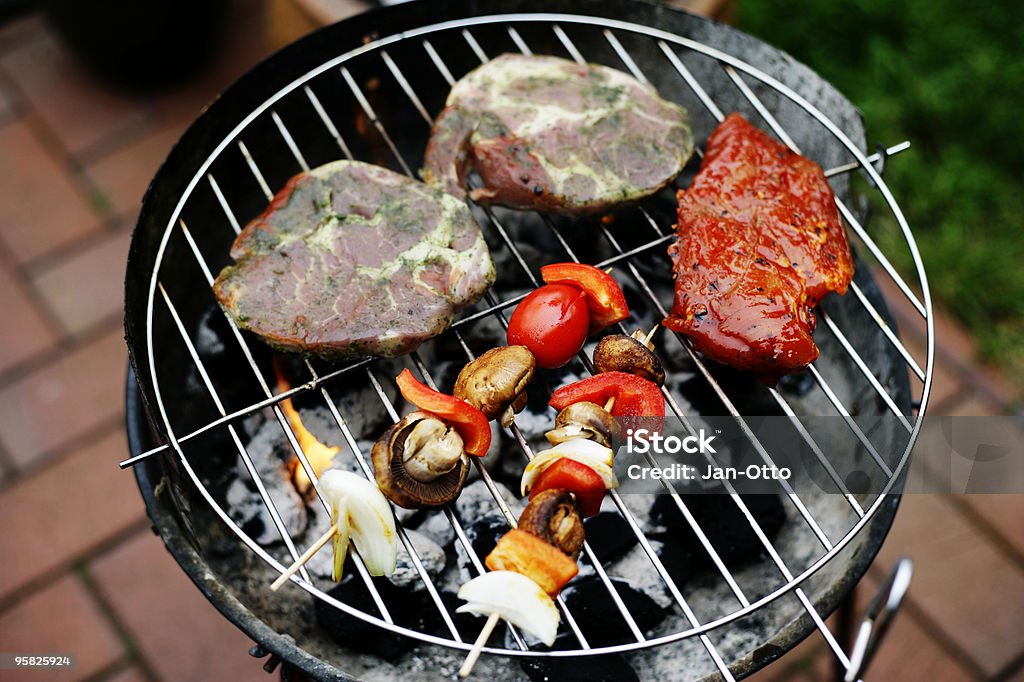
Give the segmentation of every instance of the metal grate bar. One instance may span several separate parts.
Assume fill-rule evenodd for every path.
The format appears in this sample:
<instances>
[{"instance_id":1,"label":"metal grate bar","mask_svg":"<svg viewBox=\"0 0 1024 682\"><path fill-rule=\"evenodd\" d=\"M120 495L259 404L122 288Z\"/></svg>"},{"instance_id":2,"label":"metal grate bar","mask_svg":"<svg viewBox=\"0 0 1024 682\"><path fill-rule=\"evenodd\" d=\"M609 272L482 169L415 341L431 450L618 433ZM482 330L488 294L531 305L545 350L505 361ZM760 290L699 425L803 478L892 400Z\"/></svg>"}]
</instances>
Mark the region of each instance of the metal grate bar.
<instances>
[{"instance_id":1,"label":"metal grate bar","mask_svg":"<svg viewBox=\"0 0 1024 682\"><path fill-rule=\"evenodd\" d=\"M403 525L399 522L396 526L396 532L412 563L455 641L463 642L448 611L425 568L415 547L409 538ZM330 397L325 388L321 387L320 392L339 429L355 455L357 462L365 477L376 485L375 477L363 454L334 402ZM280 133L302 169L308 172L309 167L280 116L276 112L272 112L273 119ZM317 382L321 379L308 358L302 358L314 381ZM392 509L392 513L396 514L396 506L389 501L389 505Z\"/></svg>"},{"instance_id":2,"label":"metal grate bar","mask_svg":"<svg viewBox=\"0 0 1024 682\"><path fill-rule=\"evenodd\" d=\"M658 41L659 47L675 70L683 79L716 120L720 121L724 119L724 114L714 101L710 98L705 90L699 83L688 68L684 65L675 52L663 41Z\"/></svg>"},{"instance_id":3,"label":"metal grate bar","mask_svg":"<svg viewBox=\"0 0 1024 682\"><path fill-rule=\"evenodd\" d=\"M918 310L922 317L927 318L927 313L924 306L874 241L863 228L846 205L837 196L836 203L841 213L890 277L906 297ZM799 149L792 139L746 83L730 65L723 65L724 70L744 96L755 108L762 117L785 144L798 153Z\"/></svg>"},{"instance_id":4,"label":"metal grate bar","mask_svg":"<svg viewBox=\"0 0 1024 682\"><path fill-rule=\"evenodd\" d=\"M573 60L579 63L583 63L585 61L582 55L559 24L552 24L552 29L556 36L569 53Z\"/></svg>"},{"instance_id":5,"label":"metal grate bar","mask_svg":"<svg viewBox=\"0 0 1024 682\"><path fill-rule=\"evenodd\" d=\"M882 316L857 283L853 280L850 284L850 289L866 309L891 344L901 355L920 381L924 382L926 377L925 372L895 334L894 330Z\"/></svg>"},{"instance_id":6,"label":"metal grate bar","mask_svg":"<svg viewBox=\"0 0 1024 682\"><path fill-rule=\"evenodd\" d=\"M247 450L242 443L234 426L229 424L228 430L240 457L256 488L258 493L283 541L293 561L298 560L299 554L283 522L276 504L270 496ZM225 413L224 406L182 322L178 313L162 283L157 283L160 293L185 345L216 408L223 417ZM303 579L310 581L309 575L304 566L299 569Z\"/></svg>"},{"instance_id":7,"label":"metal grate bar","mask_svg":"<svg viewBox=\"0 0 1024 682\"><path fill-rule=\"evenodd\" d=\"M387 131L369 108L369 104L358 85L348 72L344 70L345 79L362 107L365 103L364 110L372 120L396 159L410 177L414 176ZM603 574L602 579L627 623L639 641L646 641L608 577ZM477 460L476 465L490 493L506 518L515 528L515 520L494 484L481 463ZM566 621L583 648L589 648L587 641L560 595L556 600L565 616ZM392 417L397 421L397 413L371 371L367 368L379 397L384 401ZM436 389L436 385L417 353L413 352L411 356L430 386ZM465 539L464 531L458 523L451 511L447 510L446 514L450 523L460 526L456 531L461 539ZM468 539L464 547L475 559L476 564L483 569ZM408 82L404 77L399 80L400 85L408 86ZM526 647L513 630L517 642L524 648ZM590 549L586 546L586 550L600 567ZM494 313L500 315L500 310Z\"/></svg>"},{"instance_id":8,"label":"metal grate bar","mask_svg":"<svg viewBox=\"0 0 1024 682\"><path fill-rule=\"evenodd\" d=\"M241 228L227 202L218 184L212 174L207 174L207 179L224 213L229 216L229 221L232 228L236 235L241 232Z\"/></svg>"},{"instance_id":9,"label":"metal grate bar","mask_svg":"<svg viewBox=\"0 0 1024 682\"><path fill-rule=\"evenodd\" d=\"M353 77L347 68L343 66L340 70L343 77L356 97L361 107L373 125L379 132L397 161L398 161L406 175L415 178L414 174L403 158L392 140L385 130L375 111L372 107L369 101L355 82Z\"/></svg>"},{"instance_id":10,"label":"metal grate bar","mask_svg":"<svg viewBox=\"0 0 1024 682\"><path fill-rule=\"evenodd\" d=\"M488 57L474 37L468 29L464 29L460 32L481 63L486 63L489 59Z\"/></svg>"},{"instance_id":11,"label":"metal grate bar","mask_svg":"<svg viewBox=\"0 0 1024 682\"><path fill-rule=\"evenodd\" d=\"M277 112L272 109L271 114L272 118L281 136L303 171L308 172L310 168L307 162L301 153L292 136L285 126L281 118Z\"/></svg>"},{"instance_id":12,"label":"metal grate bar","mask_svg":"<svg viewBox=\"0 0 1024 682\"><path fill-rule=\"evenodd\" d=\"M855 496L850 492L847 486L830 461L824 454L817 442L813 439L789 404L775 388L769 388L770 393L780 407L790 419L790 423L796 428L801 437L812 449L816 457L828 474L830 478L847 500L849 504L859 518L863 518L865 513Z\"/></svg>"},{"instance_id":13,"label":"metal grate bar","mask_svg":"<svg viewBox=\"0 0 1024 682\"><path fill-rule=\"evenodd\" d=\"M675 70L683 79L716 120L720 121L724 119L724 113L711 98L689 70L681 61L674 51L663 41L659 41L658 45ZM917 364L898 339L888 328L866 298L858 296L868 309L893 344L923 381L924 375ZM853 163L831 169L825 171L826 176L833 175L860 167L860 163ZM903 143L886 151L892 153L908 148L910 143ZM873 154L869 159L879 159L879 154ZM856 287L855 283L851 282L851 287ZM745 88L745 82L740 81Z\"/></svg>"},{"instance_id":14,"label":"metal grate bar","mask_svg":"<svg viewBox=\"0 0 1024 682\"><path fill-rule=\"evenodd\" d=\"M311 481L316 482L317 478L291 427L277 403L270 405L289 443ZM273 394L253 358L250 350L235 321L225 313L225 317L254 375L268 399ZM393 624L393 620L381 596L377 590L363 562L357 552L352 554L353 563L370 593L383 619L389 624ZM181 221L181 229L206 279L208 286L213 286L214 278L206 262L185 223ZM259 171L246 149L247 160L254 174L261 184L266 185ZM330 507L318 489L314 485L314 490L326 511L330 513ZM239 141L240 148L244 149L244 145ZM292 580L299 580L293 576Z\"/></svg>"},{"instance_id":15,"label":"metal grate bar","mask_svg":"<svg viewBox=\"0 0 1024 682\"><path fill-rule=\"evenodd\" d=\"M259 184L261 190L269 202L273 195L264 178L256 166L250 153L243 141L239 140L237 144L239 149L243 156L246 163Z\"/></svg>"},{"instance_id":16,"label":"metal grate bar","mask_svg":"<svg viewBox=\"0 0 1024 682\"><path fill-rule=\"evenodd\" d=\"M857 437L873 456L880 467L888 476L891 472L874 447L855 423L849 416L848 412L824 378L812 364L809 368L816 382L836 408L844 417L846 422ZM771 115L756 96L728 64L722 66L737 85L746 99L752 104L786 144L799 153L799 151L788 135ZM691 88L696 88L696 92L703 93L702 101L709 99L704 89L695 78L687 81ZM878 389L881 395L888 397L886 393L875 381L872 385ZM721 117L721 110L716 107L712 112L717 117ZM846 207L837 197L836 202L841 211ZM662 231L655 225L657 233Z\"/></svg>"},{"instance_id":17,"label":"metal grate bar","mask_svg":"<svg viewBox=\"0 0 1024 682\"><path fill-rule=\"evenodd\" d=\"M506 28L509 35L520 51L525 55L532 56L532 52L517 30L513 26L509 25Z\"/></svg>"},{"instance_id":18,"label":"metal grate bar","mask_svg":"<svg viewBox=\"0 0 1024 682\"><path fill-rule=\"evenodd\" d=\"M177 443L183 443L218 427L254 413L281 401L314 388L317 382L311 381L257 402L216 419L178 438ZM120 462L118 466L122 469L132 466L149 457L169 449L170 444L164 444L150 449ZM363 366L373 362L374 358L365 358L352 364L333 371L322 377L319 382L323 383Z\"/></svg>"},{"instance_id":19,"label":"metal grate bar","mask_svg":"<svg viewBox=\"0 0 1024 682\"><path fill-rule=\"evenodd\" d=\"M427 111L422 103L412 90L404 75L386 50L381 50L380 54L386 66L405 92L409 95L414 106L422 116L429 118Z\"/></svg>"},{"instance_id":20,"label":"metal grate bar","mask_svg":"<svg viewBox=\"0 0 1024 682\"><path fill-rule=\"evenodd\" d=\"M695 627L699 626L700 622L664 566L660 558L654 550L631 512L615 490L609 490L609 497L636 536L639 543L688 620ZM503 240L526 274L536 286L538 282L532 272L526 265L517 247L497 221L491 210L486 207L482 207L492 224L500 230ZM700 638L712 659L725 679L732 680L732 675L717 649L706 634L702 634ZM706 548L711 556L716 560L716 565L723 569L727 581L736 594L742 605L748 605L749 603L711 545L707 543ZM546 216L541 216L573 260L580 262L561 234ZM525 453L532 459L531 449L516 427L512 427ZM593 555L590 561L603 580L606 574L599 561ZM593 373L593 368L585 354L580 351L579 358L589 371ZM697 535L707 541L706 537L695 523ZM462 31L468 42L473 36L467 31ZM639 641L643 635L631 625ZM524 54L529 54L529 49L524 44L521 48L526 48ZM612 591L613 600L618 597L617 592ZM585 549L590 554L589 544L585 543ZM684 511L685 518L691 518L688 512ZM677 502L682 505L681 499L675 495ZM502 325L506 326L502 317ZM428 118L427 123L432 124ZM624 326L620 324L624 332Z\"/></svg>"},{"instance_id":21,"label":"metal grate bar","mask_svg":"<svg viewBox=\"0 0 1024 682\"><path fill-rule=\"evenodd\" d=\"M724 486L779 570L787 581L793 582L792 573L745 504L728 481L723 481ZM840 661L848 661L846 654L838 645L814 608L807 599L801 586L794 590ZM689 345L688 340L677 332L672 333L685 349L731 413L738 416L738 412ZM645 280L633 264L629 263L627 267L650 299L663 315L667 314L660 302ZM681 411L669 392L665 394L676 415L681 415ZM609 242L618 245L609 231L602 224L602 230ZM745 432L749 430L742 418L738 418L741 426ZM708 453L704 456L712 463L716 464L713 456ZM751 434L752 444L759 445Z\"/></svg>"},{"instance_id":22,"label":"metal grate bar","mask_svg":"<svg viewBox=\"0 0 1024 682\"><path fill-rule=\"evenodd\" d=\"M353 155L331 119L327 114L319 100L309 86L305 86L304 91L317 114L347 159L352 159Z\"/></svg>"},{"instance_id":23,"label":"metal grate bar","mask_svg":"<svg viewBox=\"0 0 1024 682\"><path fill-rule=\"evenodd\" d=\"M882 387L879 381L867 366L860 354L855 350L849 340L834 321L824 310L819 310L819 316L844 348L865 378L904 427L909 434L914 428L895 404L888 392Z\"/></svg>"},{"instance_id":24,"label":"metal grate bar","mask_svg":"<svg viewBox=\"0 0 1024 682\"><path fill-rule=\"evenodd\" d=\"M707 370L702 361L690 348L687 342L687 347L693 360L701 370L730 413L737 421L741 429L766 464L774 467L774 463L745 420ZM831 550L833 546L830 540L821 529L813 515L808 511L802 501L787 481L781 480L780 485L783 489L806 523L826 550ZM647 82L645 77L614 34L605 29L603 35L623 62L637 78ZM640 281L663 316L667 314L660 302L647 285L637 269L630 263L627 267L636 279ZM664 234L645 208L640 207L640 212L658 235ZM601 229L608 240L617 251L621 251L621 247L611 234L607 227L601 224Z\"/></svg>"},{"instance_id":25,"label":"metal grate bar","mask_svg":"<svg viewBox=\"0 0 1024 682\"><path fill-rule=\"evenodd\" d=\"M857 424L839 398L824 381L816 367L812 364L807 369L814 377L828 399L834 406L857 438L868 451L879 467L887 476L891 477L892 471L871 442Z\"/></svg>"},{"instance_id":26,"label":"metal grate bar","mask_svg":"<svg viewBox=\"0 0 1024 682\"><path fill-rule=\"evenodd\" d=\"M631 56L611 30L605 29L601 32L619 58L635 78L645 84L650 84L650 82Z\"/></svg>"},{"instance_id":27,"label":"metal grate bar","mask_svg":"<svg viewBox=\"0 0 1024 682\"><path fill-rule=\"evenodd\" d=\"M883 151L873 153L865 157L868 162L872 164L906 150L910 148L911 144L909 141L904 141L884 149ZM831 168L824 171L825 177L830 177L855 170L860 169L862 165L858 162L854 161Z\"/></svg>"}]
</instances>

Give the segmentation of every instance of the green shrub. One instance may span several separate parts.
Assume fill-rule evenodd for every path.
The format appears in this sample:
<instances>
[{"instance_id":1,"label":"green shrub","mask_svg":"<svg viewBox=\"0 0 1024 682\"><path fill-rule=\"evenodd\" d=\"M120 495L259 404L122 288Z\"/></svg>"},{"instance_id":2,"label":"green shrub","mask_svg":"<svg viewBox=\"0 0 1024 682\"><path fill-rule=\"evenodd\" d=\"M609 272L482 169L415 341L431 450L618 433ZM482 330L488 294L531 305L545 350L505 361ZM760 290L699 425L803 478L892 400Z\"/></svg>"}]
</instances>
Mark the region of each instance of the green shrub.
<instances>
[{"instance_id":1,"label":"green shrub","mask_svg":"<svg viewBox=\"0 0 1024 682\"><path fill-rule=\"evenodd\" d=\"M914 146L891 161L885 176L916 234L936 302L976 335L983 358L1003 365L1018 387L1024 387L1024 197L1024 137L1017 125L1024 93L1024 2L971 3L960 0L854 0L846 2L802 2L798 0L738 0L739 27L794 55L833 83L864 112L870 145L910 140ZM901 247L892 220L874 220L870 228L901 268L909 271L910 255ZM886 212L881 205L874 215L881 217Z\"/></svg>"}]
</instances>

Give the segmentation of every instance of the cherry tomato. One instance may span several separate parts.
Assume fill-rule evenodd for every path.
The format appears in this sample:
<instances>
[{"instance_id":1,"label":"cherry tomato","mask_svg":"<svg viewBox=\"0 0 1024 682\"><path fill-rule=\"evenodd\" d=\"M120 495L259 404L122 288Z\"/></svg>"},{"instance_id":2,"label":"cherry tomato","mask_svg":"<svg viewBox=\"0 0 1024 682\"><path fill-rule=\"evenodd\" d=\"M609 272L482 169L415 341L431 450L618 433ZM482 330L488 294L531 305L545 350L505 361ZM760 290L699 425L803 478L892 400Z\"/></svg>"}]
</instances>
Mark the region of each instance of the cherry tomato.
<instances>
[{"instance_id":1,"label":"cherry tomato","mask_svg":"<svg viewBox=\"0 0 1024 682\"><path fill-rule=\"evenodd\" d=\"M535 356L538 366L545 368L555 368L564 365L582 348L588 333L590 322L585 293L576 287L562 284L550 284L538 288L521 301L511 316L507 336L509 345L525 345Z\"/></svg>"}]
</instances>

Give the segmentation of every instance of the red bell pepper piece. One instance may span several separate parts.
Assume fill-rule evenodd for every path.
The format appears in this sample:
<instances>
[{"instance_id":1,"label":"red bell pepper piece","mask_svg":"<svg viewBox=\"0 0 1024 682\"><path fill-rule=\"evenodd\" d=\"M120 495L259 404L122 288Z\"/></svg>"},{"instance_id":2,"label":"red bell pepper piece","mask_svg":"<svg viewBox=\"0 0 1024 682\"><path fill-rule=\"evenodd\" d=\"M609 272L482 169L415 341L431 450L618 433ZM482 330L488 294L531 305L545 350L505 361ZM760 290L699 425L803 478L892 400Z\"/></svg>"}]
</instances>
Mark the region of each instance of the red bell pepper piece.
<instances>
[{"instance_id":1,"label":"red bell pepper piece","mask_svg":"<svg viewBox=\"0 0 1024 682\"><path fill-rule=\"evenodd\" d=\"M586 301L590 314L590 324L589 333L592 334L620 321L627 319L629 315L629 309L621 288L614 278L603 270L590 265L575 263L558 263L541 267L541 277L547 284L569 284L580 288L587 295Z\"/></svg>"},{"instance_id":2,"label":"red bell pepper piece","mask_svg":"<svg viewBox=\"0 0 1024 682\"><path fill-rule=\"evenodd\" d=\"M481 457L487 454L491 441L490 425L485 415L479 410L465 401L450 395L439 392L423 384L414 377L407 367L396 377L396 382L404 398L421 410L432 413L444 421L450 422L463 440L465 451L469 454Z\"/></svg>"},{"instance_id":3,"label":"red bell pepper piece","mask_svg":"<svg viewBox=\"0 0 1024 682\"><path fill-rule=\"evenodd\" d=\"M584 518L592 516L599 512L606 489L601 476L585 464L564 457L559 459L545 469L537 478L530 491L530 500L546 489L566 489L575 495L578 512Z\"/></svg>"},{"instance_id":4,"label":"red bell pepper piece","mask_svg":"<svg viewBox=\"0 0 1024 682\"><path fill-rule=\"evenodd\" d=\"M660 388L650 380L631 374L619 371L609 371L592 376L559 388L552 395L548 405L558 410L579 402L588 401L600 405L605 405L608 399L614 397L615 401L611 409L611 415L618 417L665 417L665 403Z\"/></svg>"}]
</instances>

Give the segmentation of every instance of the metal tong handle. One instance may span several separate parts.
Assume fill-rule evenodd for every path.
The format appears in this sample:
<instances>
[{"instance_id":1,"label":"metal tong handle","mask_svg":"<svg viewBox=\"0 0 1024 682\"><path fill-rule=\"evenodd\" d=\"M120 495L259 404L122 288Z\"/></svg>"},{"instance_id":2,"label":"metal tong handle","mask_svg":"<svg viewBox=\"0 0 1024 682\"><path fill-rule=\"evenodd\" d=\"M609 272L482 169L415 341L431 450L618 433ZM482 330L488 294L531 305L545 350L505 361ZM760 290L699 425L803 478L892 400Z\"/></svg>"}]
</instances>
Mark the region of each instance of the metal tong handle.
<instances>
[{"instance_id":1,"label":"metal tong handle","mask_svg":"<svg viewBox=\"0 0 1024 682\"><path fill-rule=\"evenodd\" d=\"M913 571L912 561L905 557L899 560L888 575L869 605L861 622L850 658L850 663L843 682L855 682L860 679L870 662L887 630L898 610L909 587Z\"/></svg>"}]
</instances>

